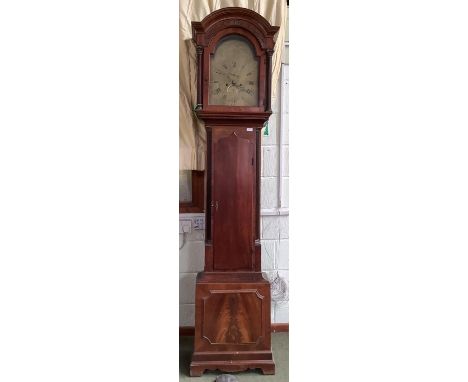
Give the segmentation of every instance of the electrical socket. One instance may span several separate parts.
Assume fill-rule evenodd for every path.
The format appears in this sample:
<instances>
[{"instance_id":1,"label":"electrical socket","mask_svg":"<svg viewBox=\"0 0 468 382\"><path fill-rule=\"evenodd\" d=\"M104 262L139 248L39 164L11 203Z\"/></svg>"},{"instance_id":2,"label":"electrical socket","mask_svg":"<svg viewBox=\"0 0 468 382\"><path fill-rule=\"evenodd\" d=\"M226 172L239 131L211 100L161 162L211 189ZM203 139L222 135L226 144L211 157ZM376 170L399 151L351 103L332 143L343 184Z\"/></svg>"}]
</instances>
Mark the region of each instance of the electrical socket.
<instances>
[{"instance_id":1,"label":"electrical socket","mask_svg":"<svg viewBox=\"0 0 468 382\"><path fill-rule=\"evenodd\" d=\"M196 230L204 230L205 228L205 217L203 216L201 217L194 217L193 220L193 229Z\"/></svg>"}]
</instances>

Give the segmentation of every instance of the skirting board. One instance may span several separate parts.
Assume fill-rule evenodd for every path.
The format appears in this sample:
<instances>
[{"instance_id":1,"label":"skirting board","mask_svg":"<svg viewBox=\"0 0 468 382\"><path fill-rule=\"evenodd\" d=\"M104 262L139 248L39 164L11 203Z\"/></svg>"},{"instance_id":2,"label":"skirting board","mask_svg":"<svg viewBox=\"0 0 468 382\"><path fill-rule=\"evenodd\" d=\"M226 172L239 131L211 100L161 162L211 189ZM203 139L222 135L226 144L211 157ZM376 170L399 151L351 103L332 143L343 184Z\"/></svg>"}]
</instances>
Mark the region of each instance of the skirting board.
<instances>
[{"instance_id":1,"label":"skirting board","mask_svg":"<svg viewBox=\"0 0 468 382\"><path fill-rule=\"evenodd\" d=\"M279 332L289 332L289 323L272 323L271 326L271 331L272 333ZM183 327L179 327L179 336L193 336L195 331L194 327L192 326L181 326Z\"/></svg>"}]
</instances>

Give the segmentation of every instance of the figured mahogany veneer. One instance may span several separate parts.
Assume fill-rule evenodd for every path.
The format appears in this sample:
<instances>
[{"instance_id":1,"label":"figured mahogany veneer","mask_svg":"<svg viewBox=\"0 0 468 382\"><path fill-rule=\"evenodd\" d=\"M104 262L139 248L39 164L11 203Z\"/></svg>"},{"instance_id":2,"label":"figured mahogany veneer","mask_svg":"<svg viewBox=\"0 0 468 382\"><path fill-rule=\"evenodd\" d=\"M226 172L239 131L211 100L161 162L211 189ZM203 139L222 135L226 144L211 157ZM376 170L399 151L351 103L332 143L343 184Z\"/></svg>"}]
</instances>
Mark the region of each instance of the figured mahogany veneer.
<instances>
[{"instance_id":1,"label":"figured mahogany veneer","mask_svg":"<svg viewBox=\"0 0 468 382\"><path fill-rule=\"evenodd\" d=\"M271 349L271 307L270 284L261 271L260 220L260 201L261 129L271 114L271 58L274 46L274 36L279 28L270 25L266 19L251 10L240 8L223 8L212 13L200 22L192 22L193 40L196 46L198 67L197 76L197 117L204 121L207 134L207 158L205 268L198 274L196 283L194 351L190 367L190 376L199 376L206 370L218 369L229 372L240 371L252 368L260 368L264 374L274 374L275 366ZM258 102L256 106L208 105L210 64L210 58L219 42L230 35L236 35L248 40L258 61Z\"/></svg>"},{"instance_id":2,"label":"figured mahogany veneer","mask_svg":"<svg viewBox=\"0 0 468 382\"><path fill-rule=\"evenodd\" d=\"M218 369L230 372L246 370L250 368L261 368L264 374L274 374L275 366L271 349L271 325L270 320L271 310L270 283L263 277L262 272L229 274L202 272L197 276L194 351L190 368L191 376L199 376L206 370Z\"/></svg>"}]
</instances>

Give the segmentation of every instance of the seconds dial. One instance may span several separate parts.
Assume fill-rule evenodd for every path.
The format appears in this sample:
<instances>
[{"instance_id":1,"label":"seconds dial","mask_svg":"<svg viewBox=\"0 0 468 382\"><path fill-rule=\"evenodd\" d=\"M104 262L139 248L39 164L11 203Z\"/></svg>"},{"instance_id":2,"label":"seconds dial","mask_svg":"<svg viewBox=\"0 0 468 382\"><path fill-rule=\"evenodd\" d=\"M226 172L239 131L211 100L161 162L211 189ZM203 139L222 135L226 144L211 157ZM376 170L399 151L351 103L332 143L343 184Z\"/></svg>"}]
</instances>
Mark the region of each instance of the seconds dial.
<instances>
[{"instance_id":1,"label":"seconds dial","mask_svg":"<svg viewBox=\"0 0 468 382\"><path fill-rule=\"evenodd\" d=\"M214 105L243 106L257 106L258 100L258 62L251 46L245 39L239 36L230 36L220 42L211 60L210 67L209 104Z\"/></svg>"}]
</instances>

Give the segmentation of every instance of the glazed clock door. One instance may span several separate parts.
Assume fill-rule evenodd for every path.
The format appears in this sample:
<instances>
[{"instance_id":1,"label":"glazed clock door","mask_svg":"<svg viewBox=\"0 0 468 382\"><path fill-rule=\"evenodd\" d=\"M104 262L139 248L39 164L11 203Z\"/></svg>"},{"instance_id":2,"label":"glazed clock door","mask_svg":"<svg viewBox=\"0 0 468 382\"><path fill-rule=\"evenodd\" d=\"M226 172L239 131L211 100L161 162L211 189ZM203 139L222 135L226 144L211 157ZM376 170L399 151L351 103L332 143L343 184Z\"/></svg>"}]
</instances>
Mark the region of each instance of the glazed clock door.
<instances>
[{"instance_id":1,"label":"glazed clock door","mask_svg":"<svg viewBox=\"0 0 468 382\"><path fill-rule=\"evenodd\" d=\"M211 207L213 219L213 271L253 271L255 212L255 171L256 165L255 152L255 128L240 128L236 129L225 127L218 127L213 130L213 193Z\"/></svg>"}]
</instances>

